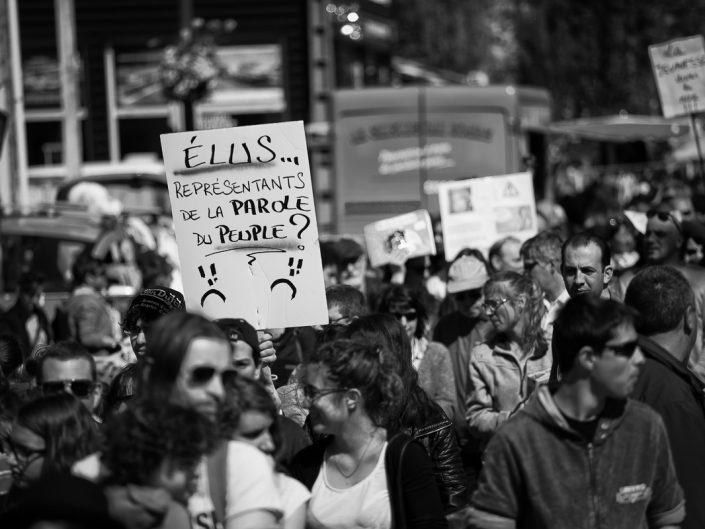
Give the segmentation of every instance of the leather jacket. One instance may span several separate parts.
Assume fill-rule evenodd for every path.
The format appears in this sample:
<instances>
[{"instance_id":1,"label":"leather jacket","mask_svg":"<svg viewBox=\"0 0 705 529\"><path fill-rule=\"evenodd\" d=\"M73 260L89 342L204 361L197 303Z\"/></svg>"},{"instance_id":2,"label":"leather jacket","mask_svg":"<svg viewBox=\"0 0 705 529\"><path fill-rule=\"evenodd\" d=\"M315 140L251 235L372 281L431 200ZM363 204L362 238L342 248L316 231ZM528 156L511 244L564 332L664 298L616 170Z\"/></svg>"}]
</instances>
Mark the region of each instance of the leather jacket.
<instances>
[{"instance_id":1,"label":"leather jacket","mask_svg":"<svg viewBox=\"0 0 705 529\"><path fill-rule=\"evenodd\" d=\"M443 503L445 513L449 514L466 506L468 502L466 478L461 459L460 450L453 424L448 418L440 406L431 401L433 408L427 419L421 424L416 424L409 428L402 428L421 443L431 459L434 475Z\"/></svg>"}]
</instances>

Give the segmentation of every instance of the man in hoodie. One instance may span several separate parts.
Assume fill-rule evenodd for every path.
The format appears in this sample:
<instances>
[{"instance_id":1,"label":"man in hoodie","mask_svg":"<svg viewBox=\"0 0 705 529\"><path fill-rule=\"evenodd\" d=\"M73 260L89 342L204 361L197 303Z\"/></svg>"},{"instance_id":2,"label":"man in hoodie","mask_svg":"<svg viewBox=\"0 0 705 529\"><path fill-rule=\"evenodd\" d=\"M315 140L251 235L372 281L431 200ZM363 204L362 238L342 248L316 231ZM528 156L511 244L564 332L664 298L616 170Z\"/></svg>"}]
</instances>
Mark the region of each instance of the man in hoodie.
<instances>
[{"instance_id":1,"label":"man in hoodie","mask_svg":"<svg viewBox=\"0 0 705 529\"><path fill-rule=\"evenodd\" d=\"M470 528L508 528L529 527L533 529L578 527L589 528L631 529L635 527L677 528L686 515L683 494L677 481L665 427L657 413L644 404L626 399L636 384L644 358L639 348L632 313L620 302L579 295L567 302L555 323L553 339L561 351L559 362L563 377L554 393L542 386L531 401L496 433L487 449L478 489L471 500Z\"/></svg>"}]
</instances>

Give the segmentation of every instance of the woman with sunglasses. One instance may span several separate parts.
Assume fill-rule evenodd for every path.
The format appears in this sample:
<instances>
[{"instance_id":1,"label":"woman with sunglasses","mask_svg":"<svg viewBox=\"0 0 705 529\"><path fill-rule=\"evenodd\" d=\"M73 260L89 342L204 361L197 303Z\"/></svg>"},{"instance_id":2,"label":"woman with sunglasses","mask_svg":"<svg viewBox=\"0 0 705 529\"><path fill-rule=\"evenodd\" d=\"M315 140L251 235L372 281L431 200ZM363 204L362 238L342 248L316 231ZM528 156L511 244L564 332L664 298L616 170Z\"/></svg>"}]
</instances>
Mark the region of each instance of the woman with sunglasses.
<instances>
[{"instance_id":1,"label":"woman with sunglasses","mask_svg":"<svg viewBox=\"0 0 705 529\"><path fill-rule=\"evenodd\" d=\"M73 395L64 392L56 394L41 395L21 406L19 410L7 443L11 460L11 469L13 477L13 485L10 494L10 503L19 497L28 485L48 474L69 472L73 464L98 450L100 442L98 427L91 414L83 404Z\"/></svg>"},{"instance_id":2,"label":"woman with sunglasses","mask_svg":"<svg viewBox=\"0 0 705 529\"><path fill-rule=\"evenodd\" d=\"M136 396L139 402L158 403L167 402L197 411L212 422L216 422L225 397L225 390L237 377L232 365L232 347L222 330L213 322L200 315L184 312L172 312L156 321L150 331L150 339L145 353L138 365ZM262 452L247 444L221 438L217 450L199 462L196 492L187 501L193 527L222 527L226 529L272 529L277 527L282 509L271 466ZM125 509L115 514L124 522L140 505L122 505ZM87 465L75 470L85 477L97 479L96 471ZM144 505L140 516L150 516L149 509ZM113 505L114 512L121 505ZM125 494L119 500L124 503Z\"/></svg>"},{"instance_id":3,"label":"woman with sunglasses","mask_svg":"<svg viewBox=\"0 0 705 529\"><path fill-rule=\"evenodd\" d=\"M431 463L422 446L405 434L395 432L393 427L405 398L402 381L393 355L378 345L363 341L340 339L323 345L312 356L307 364L303 382L304 404L308 409L314 431L322 436L321 440L298 453L291 466L293 475L312 490L306 519L308 527L338 529L354 527L374 527L378 529L403 528L447 528L440 497L432 473Z\"/></svg>"},{"instance_id":4,"label":"woman with sunglasses","mask_svg":"<svg viewBox=\"0 0 705 529\"><path fill-rule=\"evenodd\" d=\"M408 433L423 445L432 462L433 472L446 515L457 511L467 504L467 490L459 446L457 441L453 424L444 411L421 387L418 375L412 365L411 345L405 327L394 317L388 314L374 314L361 317L350 324L345 330L345 336L354 339L361 339L380 344L394 355L404 387L403 393L406 397L401 412L395 417L394 428Z\"/></svg>"},{"instance_id":5,"label":"woman with sunglasses","mask_svg":"<svg viewBox=\"0 0 705 529\"><path fill-rule=\"evenodd\" d=\"M455 397L454 389L455 385L454 374L449 352L445 346L439 342L431 341L427 338L428 328L427 312L418 295L401 285L391 285L382 293L379 303L379 312L392 315L402 324L409 340L411 348L411 364L418 373L418 384L443 410L448 417L454 417Z\"/></svg>"},{"instance_id":6,"label":"woman with sunglasses","mask_svg":"<svg viewBox=\"0 0 705 529\"><path fill-rule=\"evenodd\" d=\"M496 330L495 338L474 346L471 354L470 371L472 390L466 402L466 415L471 432L481 441L486 442L501 424L507 421L510 416L521 408L538 384L548 382L552 360L540 323L546 311L542 289L530 277L513 272L500 272L485 285L483 310Z\"/></svg>"}]
</instances>

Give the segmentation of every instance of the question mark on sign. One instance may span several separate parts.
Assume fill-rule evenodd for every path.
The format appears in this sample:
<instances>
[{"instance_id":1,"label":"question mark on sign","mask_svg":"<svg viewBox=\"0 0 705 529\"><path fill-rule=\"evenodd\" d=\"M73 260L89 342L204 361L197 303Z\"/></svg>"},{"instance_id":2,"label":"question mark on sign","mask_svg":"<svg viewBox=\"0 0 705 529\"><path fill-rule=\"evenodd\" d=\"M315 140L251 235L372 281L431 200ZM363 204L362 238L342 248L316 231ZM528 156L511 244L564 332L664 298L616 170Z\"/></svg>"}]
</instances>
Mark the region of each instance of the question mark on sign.
<instances>
[{"instance_id":1,"label":"question mark on sign","mask_svg":"<svg viewBox=\"0 0 705 529\"><path fill-rule=\"evenodd\" d=\"M309 217L302 213L295 213L290 216L290 223L294 226L300 225L295 220L297 216L303 217L305 222L302 228L298 231L297 236L300 239L305 230L309 227L311 222ZM304 250L304 245L299 245L297 249Z\"/></svg>"}]
</instances>

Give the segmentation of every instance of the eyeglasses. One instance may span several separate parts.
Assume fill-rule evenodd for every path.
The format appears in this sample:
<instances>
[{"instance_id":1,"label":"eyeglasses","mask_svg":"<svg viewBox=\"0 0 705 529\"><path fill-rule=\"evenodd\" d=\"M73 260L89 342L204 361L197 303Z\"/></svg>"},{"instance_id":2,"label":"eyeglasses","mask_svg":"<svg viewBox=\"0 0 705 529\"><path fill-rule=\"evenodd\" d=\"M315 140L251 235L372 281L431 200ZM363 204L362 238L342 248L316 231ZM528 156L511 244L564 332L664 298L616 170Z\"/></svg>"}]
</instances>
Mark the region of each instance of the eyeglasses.
<instances>
[{"instance_id":1,"label":"eyeglasses","mask_svg":"<svg viewBox=\"0 0 705 529\"><path fill-rule=\"evenodd\" d=\"M403 317L409 322L414 321L417 319L418 315L417 311L410 311L408 312L390 312L390 314L398 320L400 320L400 322Z\"/></svg>"},{"instance_id":2,"label":"eyeglasses","mask_svg":"<svg viewBox=\"0 0 705 529\"><path fill-rule=\"evenodd\" d=\"M503 305L510 300L507 298L502 298L498 300L487 300L483 303L482 307L485 312L489 312L490 315L494 315L499 309Z\"/></svg>"},{"instance_id":3,"label":"eyeglasses","mask_svg":"<svg viewBox=\"0 0 705 529\"><path fill-rule=\"evenodd\" d=\"M646 213L648 219L652 219L655 215L659 221L663 222L667 222L671 221L675 226L679 232L682 232L682 226L680 220L672 213L667 211L651 210Z\"/></svg>"},{"instance_id":4,"label":"eyeglasses","mask_svg":"<svg viewBox=\"0 0 705 529\"><path fill-rule=\"evenodd\" d=\"M43 456L46 450L45 448L39 449L33 449L20 445L14 443L10 437L6 441L6 445L15 461L17 468L13 470L13 474L22 475L27 467L35 460Z\"/></svg>"},{"instance_id":5,"label":"eyeglasses","mask_svg":"<svg viewBox=\"0 0 705 529\"><path fill-rule=\"evenodd\" d=\"M309 401L312 402L324 396L336 393L346 392L350 388L317 388L309 384L307 384L302 386L302 390L304 398Z\"/></svg>"},{"instance_id":6,"label":"eyeglasses","mask_svg":"<svg viewBox=\"0 0 705 529\"><path fill-rule=\"evenodd\" d=\"M217 375L219 375L223 386L231 386L237 378L237 371L233 369L227 369L220 371L214 367L210 366L199 366L192 369L189 373L188 381L191 386L206 386Z\"/></svg>"},{"instance_id":7,"label":"eyeglasses","mask_svg":"<svg viewBox=\"0 0 705 529\"><path fill-rule=\"evenodd\" d=\"M611 350L617 355L622 356L627 358L631 358L635 352L638 346L638 342L636 341L627 342L622 344L614 345L605 345L605 349Z\"/></svg>"},{"instance_id":8,"label":"eyeglasses","mask_svg":"<svg viewBox=\"0 0 705 529\"><path fill-rule=\"evenodd\" d=\"M53 394L65 392L72 394L78 398L81 399L88 397L95 387L95 382L87 379L72 379L68 380L52 381L42 383L41 387L44 394Z\"/></svg>"}]
</instances>

